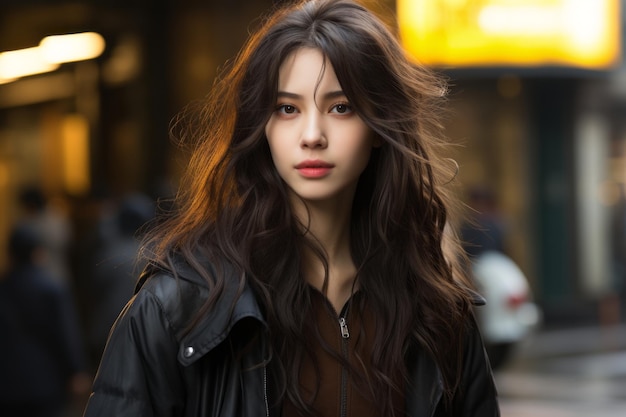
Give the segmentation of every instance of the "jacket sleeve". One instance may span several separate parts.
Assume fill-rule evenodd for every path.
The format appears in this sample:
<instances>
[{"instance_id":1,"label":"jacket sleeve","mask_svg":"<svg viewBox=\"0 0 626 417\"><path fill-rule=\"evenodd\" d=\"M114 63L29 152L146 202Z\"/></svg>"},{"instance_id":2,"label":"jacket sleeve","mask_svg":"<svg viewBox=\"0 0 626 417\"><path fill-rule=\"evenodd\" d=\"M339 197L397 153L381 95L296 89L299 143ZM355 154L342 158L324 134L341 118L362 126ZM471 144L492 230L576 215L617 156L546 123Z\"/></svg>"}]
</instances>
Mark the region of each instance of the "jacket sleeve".
<instances>
[{"instance_id":1,"label":"jacket sleeve","mask_svg":"<svg viewBox=\"0 0 626 417\"><path fill-rule=\"evenodd\" d=\"M495 417L500 415L496 388L488 358L484 346L475 318L472 313L468 322L461 383L454 402L454 416L475 417Z\"/></svg>"},{"instance_id":2,"label":"jacket sleeve","mask_svg":"<svg viewBox=\"0 0 626 417\"><path fill-rule=\"evenodd\" d=\"M172 417L182 415L184 390L181 373L177 360L177 344L169 321L158 298L152 293L144 288L130 301L121 313L111 331L93 386L93 390L86 407L83 417Z\"/></svg>"}]
</instances>

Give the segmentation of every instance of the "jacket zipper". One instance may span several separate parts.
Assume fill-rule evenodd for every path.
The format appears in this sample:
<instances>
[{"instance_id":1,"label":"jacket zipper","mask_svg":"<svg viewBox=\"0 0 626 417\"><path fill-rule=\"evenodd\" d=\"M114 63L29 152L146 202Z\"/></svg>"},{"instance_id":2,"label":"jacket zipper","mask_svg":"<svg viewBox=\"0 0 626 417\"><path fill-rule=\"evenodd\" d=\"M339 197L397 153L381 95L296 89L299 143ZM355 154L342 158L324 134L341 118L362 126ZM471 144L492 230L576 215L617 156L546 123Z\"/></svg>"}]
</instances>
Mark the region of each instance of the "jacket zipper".
<instances>
[{"instance_id":1,"label":"jacket zipper","mask_svg":"<svg viewBox=\"0 0 626 417\"><path fill-rule=\"evenodd\" d=\"M342 339L342 353L345 359L348 360L348 340L350 336L346 318L347 314L345 307L339 319L340 330ZM341 392L340 417L347 417L347 390L348 380L347 369L344 367L342 367L341 380Z\"/></svg>"},{"instance_id":2,"label":"jacket zipper","mask_svg":"<svg viewBox=\"0 0 626 417\"><path fill-rule=\"evenodd\" d=\"M263 388L264 400L266 415L266 417L270 417L269 409L269 405L267 391L267 369L265 365L263 368Z\"/></svg>"},{"instance_id":3,"label":"jacket zipper","mask_svg":"<svg viewBox=\"0 0 626 417\"><path fill-rule=\"evenodd\" d=\"M348 339L350 336L349 331L345 317L340 317L339 321L341 333L343 339Z\"/></svg>"}]
</instances>

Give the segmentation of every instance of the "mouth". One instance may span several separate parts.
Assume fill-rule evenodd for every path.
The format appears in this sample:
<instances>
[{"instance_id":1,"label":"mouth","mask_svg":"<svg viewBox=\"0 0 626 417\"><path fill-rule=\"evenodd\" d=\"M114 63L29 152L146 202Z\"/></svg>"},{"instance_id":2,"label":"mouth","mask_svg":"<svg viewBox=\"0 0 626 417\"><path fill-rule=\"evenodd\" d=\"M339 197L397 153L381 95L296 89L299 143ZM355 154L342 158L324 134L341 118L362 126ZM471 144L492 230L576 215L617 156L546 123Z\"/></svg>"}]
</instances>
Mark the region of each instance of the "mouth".
<instances>
[{"instance_id":1,"label":"mouth","mask_svg":"<svg viewBox=\"0 0 626 417\"><path fill-rule=\"evenodd\" d=\"M295 166L295 168L303 177L308 178L320 178L328 175L334 166L333 164L328 163L324 161L316 160L308 160L300 163Z\"/></svg>"},{"instance_id":2,"label":"mouth","mask_svg":"<svg viewBox=\"0 0 626 417\"><path fill-rule=\"evenodd\" d=\"M307 160L300 163L295 166L296 169L321 168L330 168L334 167L334 165L320 160Z\"/></svg>"}]
</instances>

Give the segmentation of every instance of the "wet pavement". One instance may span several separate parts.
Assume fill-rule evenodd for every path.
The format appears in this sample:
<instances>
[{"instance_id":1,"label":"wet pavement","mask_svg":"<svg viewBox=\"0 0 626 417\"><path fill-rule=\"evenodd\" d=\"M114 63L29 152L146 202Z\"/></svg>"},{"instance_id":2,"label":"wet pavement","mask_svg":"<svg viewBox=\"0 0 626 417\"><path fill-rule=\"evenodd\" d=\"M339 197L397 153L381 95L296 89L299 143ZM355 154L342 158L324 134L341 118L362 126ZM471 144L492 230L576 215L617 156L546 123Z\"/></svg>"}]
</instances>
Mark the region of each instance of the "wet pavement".
<instances>
[{"instance_id":1,"label":"wet pavement","mask_svg":"<svg viewBox=\"0 0 626 417\"><path fill-rule=\"evenodd\" d=\"M550 331L538 331L519 346L511 360L494 374L501 398L502 417L626 417L626 326L613 326L604 328L596 327Z\"/></svg>"}]
</instances>

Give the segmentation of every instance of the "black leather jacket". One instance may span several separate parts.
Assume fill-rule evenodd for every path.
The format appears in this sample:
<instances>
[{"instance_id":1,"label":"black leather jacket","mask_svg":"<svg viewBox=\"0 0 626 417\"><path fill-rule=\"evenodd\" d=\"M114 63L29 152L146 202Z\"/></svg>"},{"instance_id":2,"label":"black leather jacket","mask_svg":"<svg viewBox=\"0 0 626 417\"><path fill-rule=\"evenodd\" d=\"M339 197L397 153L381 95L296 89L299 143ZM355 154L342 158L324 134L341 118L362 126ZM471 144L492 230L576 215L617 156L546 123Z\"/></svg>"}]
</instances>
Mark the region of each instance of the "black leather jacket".
<instances>
[{"instance_id":1,"label":"black leather jacket","mask_svg":"<svg viewBox=\"0 0 626 417\"><path fill-rule=\"evenodd\" d=\"M206 282L188 267L180 266L177 279L167 272L160 272L140 281L137 293L124 309L113 327L94 382L93 390L85 411L84 417L197 417L201 416L244 417L280 416L280 407L273 407L268 381L264 343L267 327L260 309L250 288L246 287L231 312L231 302L236 295L236 289L227 287L215 307L187 334L183 331L210 293ZM445 415L441 406L443 387L439 370L433 361L423 352L414 352L409 363L412 380L407 386L406 403L408 417L455 416L499 416L496 391L481 339L474 322L472 334L468 334L460 395L455 396L454 409ZM253 347L241 350L243 346Z\"/></svg>"}]
</instances>

